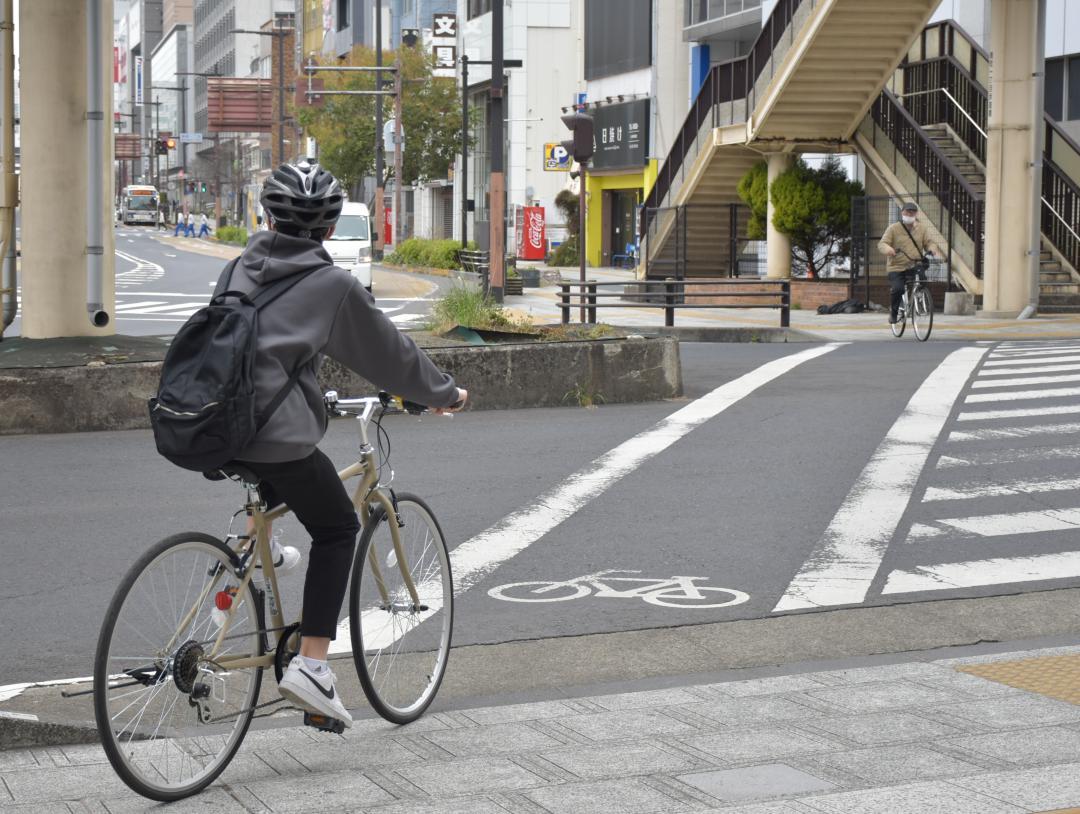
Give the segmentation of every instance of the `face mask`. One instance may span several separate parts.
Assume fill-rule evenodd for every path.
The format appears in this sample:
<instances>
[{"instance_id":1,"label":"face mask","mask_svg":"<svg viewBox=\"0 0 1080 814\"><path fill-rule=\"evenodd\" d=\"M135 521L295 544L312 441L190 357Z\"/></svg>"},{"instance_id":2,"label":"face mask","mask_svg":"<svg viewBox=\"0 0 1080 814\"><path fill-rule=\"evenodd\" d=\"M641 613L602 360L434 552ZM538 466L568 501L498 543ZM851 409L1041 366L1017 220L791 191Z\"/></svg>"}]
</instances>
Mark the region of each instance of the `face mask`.
<instances>
[{"instance_id":1,"label":"face mask","mask_svg":"<svg viewBox=\"0 0 1080 814\"><path fill-rule=\"evenodd\" d=\"M905 225L910 226L915 224L916 218L913 216L902 215L902 221Z\"/></svg>"}]
</instances>

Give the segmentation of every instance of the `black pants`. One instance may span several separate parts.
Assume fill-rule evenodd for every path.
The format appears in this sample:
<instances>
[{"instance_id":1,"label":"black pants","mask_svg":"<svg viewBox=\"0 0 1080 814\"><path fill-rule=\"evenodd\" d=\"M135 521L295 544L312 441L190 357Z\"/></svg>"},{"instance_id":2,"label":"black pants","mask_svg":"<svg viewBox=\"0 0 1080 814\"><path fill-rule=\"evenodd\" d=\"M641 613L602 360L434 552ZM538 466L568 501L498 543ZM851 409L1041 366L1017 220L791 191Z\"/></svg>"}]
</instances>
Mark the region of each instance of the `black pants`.
<instances>
[{"instance_id":1,"label":"black pants","mask_svg":"<svg viewBox=\"0 0 1080 814\"><path fill-rule=\"evenodd\" d=\"M888 272L888 278L890 282L890 319L895 320L902 302L903 294L907 283L915 281L917 276L922 280L926 279L924 274L919 274L916 269L910 269L898 272Z\"/></svg>"},{"instance_id":2,"label":"black pants","mask_svg":"<svg viewBox=\"0 0 1080 814\"><path fill-rule=\"evenodd\" d=\"M335 638L338 619L346 592L356 539L360 526L354 507L330 459L317 448L309 457L284 463L244 462L260 479L260 493L268 508L285 502L312 538L310 558L305 580L301 629L302 635Z\"/></svg>"}]
</instances>

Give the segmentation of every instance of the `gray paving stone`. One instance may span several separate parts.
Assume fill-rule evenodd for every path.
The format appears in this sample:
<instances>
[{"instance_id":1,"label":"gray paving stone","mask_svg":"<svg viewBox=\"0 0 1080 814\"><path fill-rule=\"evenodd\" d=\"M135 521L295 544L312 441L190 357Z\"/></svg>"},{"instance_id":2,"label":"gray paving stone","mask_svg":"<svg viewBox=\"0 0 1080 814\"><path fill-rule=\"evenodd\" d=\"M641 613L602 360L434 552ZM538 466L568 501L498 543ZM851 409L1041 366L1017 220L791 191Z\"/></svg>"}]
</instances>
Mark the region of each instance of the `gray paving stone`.
<instances>
[{"instance_id":1,"label":"gray paving stone","mask_svg":"<svg viewBox=\"0 0 1080 814\"><path fill-rule=\"evenodd\" d=\"M796 720L824 715L822 711L798 702L800 696L788 697L775 695L735 698L717 697L708 701L684 705L680 709L698 714L719 722L724 723Z\"/></svg>"},{"instance_id":2,"label":"gray paving stone","mask_svg":"<svg viewBox=\"0 0 1080 814\"><path fill-rule=\"evenodd\" d=\"M488 798L470 798L451 801L408 801L365 809L365 814L507 814L507 809Z\"/></svg>"},{"instance_id":3,"label":"gray paving stone","mask_svg":"<svg viewBox=\"0 0 1080 814\"><path fill-rule=\"evenodd\" d=\"M671 773L682 771L695 767L699 762L687 756L672 753L653 744L642 742L606 743L594 746L579 746L541 753L540 757L583 779L595 780L605 778L652 774L660 772Z\"/></svg>"},{"instance_id":4,"label":"gray paving stone","mask_svg":"<svg viewBox=\"0 0 1080 814\"><path fill-rule=\"evenodd\" d=\"M1061 765L984 774L950 781L953 785L972 790L1035 811L1043 811L1073 807L1080 804L1080 761Z\"/></svg>"},{"instance_id":5,"label":"gray paving stone","mask_svg":"<svg viewBox=\"0 0 1080 814\"><path fill-rule=\"evenodd\" d=\"M428 733L425 738L456 757L468 757L485 754L494 754L533 751L560 746L561 742L531 727L526 723L506 723L485 726L446 730Z\"/></svg>"},{"instance_id":6,"label":"gray paving stone","mask_svg":"<svg viewBox=\"0 0 1080 814\"><path fill-rule=\"evenodd\" d=\"M860 684L804 693L809 697L830 705L838 709L858 713L866 713L908 707L920 707L943 704L964 700L965 697L954 692L922 686L918 684L902 681L894 681L882 683Z\"/></svg>"},{"instance_id":7,"label":"gray paving stone","mask_svg":"<svg viewBox=\"0 0 1080 814\"><path fill-rule=\"evenodd\" d=\"M961 734L962 729L907 712L885 712L854 716L812 718L801 724L802 728L809 731L821 731L841 737L859 744L871 745L930 739Z\"/></svg>"},{"instance_id":8,"label":"gray paving stone","mask_svg":"<svg viewBox=\"0 0 1080 814\"><path fill-rule=\"evenodd\" d=\"M396 773L431 796L441 798L494 791L517 789L539 785L544 782L542 778L505 758L488 757L409 766L398 768Z\"/></svg>"},{"instance_id":9,"label":"gray paving stone","mask_svg":"<svg viewBox=\"0 0 1080 814\"><path fill-rule=\"evenodd\" d=\"M67 745L60 748L69 765L85 765L104 764L108 763L108 759L103 749L99 745L88 744L84 745Z\"/></svg>"},{"instance_id":10,"label":"gray paving stone","mask_svg":"<svg viewBox=\"0 0 1080 814\"><path fill-rule=\"evenodd\" d=\"M280 814L297 814L350 808L354 811L360 807L394 801L392 796L359 772L333 772L319 775L302 784L302 791L296 777L282 777L243 784L244 788L271 810Z\"/></svg>"},{"instance_id":11,"label":"gray paving stone","mask_svg":"<svg viewBox=\"0 0 1080 814\"><path fill-rule=\"evenodd\" d=\"M951 669L941 671L937 674L915 677L908 680L921 685L954 692L975 698L998 697L1009 695L1024 695L1023 691L995 681L991 681L977 676Z\"/></svg>"},{"instance_id":12,"label":"gray paving stone","mask_svg":"<svg viewBox=\"0 0 1080 814\"><path fill-rule=\"evenodd\" d=\"M870 783L882 785L968 774L985 770L981 767L917 744L897 745L839 752L815 757L814 761L820 765L852 774Z\"/></svg>"},{"instance_id":13,"label":"gray paving stone","mask_svg":"<svg viewBox=\"0 0 1080 814\"><path fill-rule=\"evenodd\" d=\"M886 788L844 792L807 798L805 802L816 810L830 814L1019 814L1026 810L941 782L910 784Z\"/></svg>"},{"instance_id":14,"label":"gray paving stone","mask_svg":"<svg viewBox=\"0 0 1080 814\"><path fill-rule=\"evenodd\" d=\"M977 755L988 756L1001 761L1021 765L1030 765L1068 762L1080 755L1080 731L1068 727L1050 726L945 739L938 741L939 745Z\"/></svg>"},{"instance_id":15,"label":"gray paving stone","mask_svg":"<svg viewBox=\"0 0 1080 814\"><path fill-rule=\"evenodd\" d=\"M701 697L680 688L663 689L602 696L590 699L602 708L613 711L691 704L701 701Z\"/></svg>"},{"instance_id":16,"label":"gray paving stone","mask_svg":"<svg viewBox=\"0 0 1080 814\"><path fill-rule=\"evenodd\" d=\"M152 812L174 814L215 814L229 812L244 812L243 807L223 789L212 786L200 794L165 806L130 792L125 796L106 799L102 801L105 810L112 814L148 814Z\"/></svg>"},{"instance_id":17,"label":"gray paving stone","mask_svg":"<svg viewBox=\"0 0 1080 814\"><path fill-rule=\"evenodd\" d=\"M370 739L311 744L296 744L284 750L291 758L312 772L323 772L350 769L362 770L367 766L396 765L417 762L421 759L395 739ZM259 755L267 754L265 750L260 750Z\"/></svg>"},{"instance_id":18,"label":"gray paving stone","mask_svg":"<svg viewBox=\"0 0 1080 814\"><path fill-rule=\"evenodd\" d=\"M979 664L1003 661L1013 661L1048 656L1067 655L1080 653L1080 646L1073 645L1048 648L1044 648L1027 651L1000 653L978 656L936 660L932 663L937 665L952 666L971 664Z\"/></svg>"},{"instance_id":19,"label":"gray paving stone","mask_svg":"<svg viewBox=\"0 0 1080 814\"><path fill-rule=\"evenodd\" d=\"M30 767L35 767L39 765L33 754L30 750L16 750L6 751L0 750L0 772L4 772L19 768Z\"/></svg>"},{"instance_id":20,"label":"gray paving stone","mask_svg":"<svg viewBox=\"0 0 1080 814\"><path fill-rule=\"evenodd\" d=\"M1080 706L1032 694L1026 693L1022 695L970 701L936 707L932 712L973 722L986 727L999 729L1014 728L1029 728L1034 726L1066 723L1080 721Z\"/></svg>"},{"instance_id":21,"label":"gray paving stone","mask_svg":"<svg viewBox=\"0 0 1080 814\"><path fill-rule=\"evenodd\" d=\"M751 804L720 809L713 809L706 812L700 812L700 814L820 814L820 812L797 801L783 801Z\"/></svg>"},{"instance_id":22,"label":"gray paving stone","mask_svg":"<svg viewBox=\"0 0 1080 814\"><path fill-rule=\"evenodd\" d=\"M828 686L808 675L788 675L765 678L705 685L696 689L711 693L733 697L744 697L799 692L807 690L822 689Z\"/></svg>"},{"instance_id":23,"label":"gray paving stone","mask_svg":"<svg viewBox=\"0 0 1080 814\"><path fill-rule=\"evenodd\" d=\"M462 710L461 713L474 722L480 725L547 719L563 717L575 713L572 709L562 702L550 701Z\"/></svg>"},{"instance_id":24,"label":"gray paving stone","mask_svg":"<svg viewBox=\"0 0 1080 814\"><path fill-rule=\"evenodd\" d=\"M38 803L25 805L5 805L3 809L4 814L71 814L72 810L66 803L59 803L39 804ZM4 797L0 797L0 801L4 801L10 798L5 795Z\"/></svg>"},{"instance_id":25,"label":"gray paving stone","mask_svg":"<svg viewBox=\"0 0 1080 814\"><path fill-rule=\"evenodd\" d=\"M815 680L823 684L836 685L854 685L864 683L875 683L896 681L910 678L930 676L946 671L936 663L915 662L887 665L883 665L818 672L812 674Z\"/></svg>"},{"instance_id":26,"label":"gray paving stone","mask_svg":"<svg viewBox=\"0 0 1080 814\"><path fill-rule=\"evenodd\" d=\"M2 777L16 803L39 803L69 800L79 800L89 796L115 796L126 788L109 765L82 766L76 771L69 768L42 768L18 770L4 773Z\"/></svg>"},{"instance_id":27,"label":"gray paving stone","mask_svg":"<svg viewBox=\"0 0 1080 814\"><path fill-rule=\"evenodd\" d=\"M800 794L832 790L836 788L835 784L798 769L779 763L730 769L716 770L681 775L677 779L725 802L744 802Z\"/></svg>"},{"instance_id":28,"label":"gray paving stone","mask_svg":"<svg viewBox=\"0 0 1080 814\"><path fill-rule=\"evenodd\" d=\"M592 740L611 740L679 733L694 730L691 725L665 715L658 711L646 709L576 715L558 719L560 724Z\"/></svg>"},{"instance_id":29,"label":"gray paving stone","mask_svg":"<svg viewBox=\"0 0 1080 814\"><path fill-rule=\"evenodd\" d=\"M814 736L783 727L763 727L750 729L732 730L719 734L676 739L685 744L730 763L767 760L787 756L814 753L841 748L837 743L822 736Z\"/></svg>"},{"instance_id":30,"label":"gray paving stone","mask_svg":"<svg viewBox=\"0 0 1080 814\"><path fill-rule=\"evenodd\" d=\"M552 812L580 814L645 814L649 812L676 812L688 810L689 805L666 795L637 779L626 779L559 785L534 790L524 795L528 799Z\"/></svg>"}]
</instances>

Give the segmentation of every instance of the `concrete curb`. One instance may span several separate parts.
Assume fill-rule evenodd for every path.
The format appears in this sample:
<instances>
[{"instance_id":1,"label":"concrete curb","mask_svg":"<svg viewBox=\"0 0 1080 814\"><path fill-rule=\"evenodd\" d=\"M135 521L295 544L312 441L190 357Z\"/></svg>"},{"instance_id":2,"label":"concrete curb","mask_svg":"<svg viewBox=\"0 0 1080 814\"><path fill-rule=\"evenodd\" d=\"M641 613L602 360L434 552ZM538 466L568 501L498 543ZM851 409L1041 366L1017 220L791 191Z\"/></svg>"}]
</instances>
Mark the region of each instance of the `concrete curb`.
<instances>
[{"instance_id":1,"label":"concrete curb","mask_svg":"<svg viewBox=\"0 0 1080 814\"><path fill-rule=\"evenodd\" d=\"M99 743L100 737L94 724L90 722L84 724L51 722L8 715L0 713L0 752L5 750L78 744Z\"/></svg>"},{"instance_id":2,"label":"concrete curb","mask_svg":"<svg viewBox=\"0 0 1080 814\"><path fill-rule=\"evenodd\" d=\"M604 340L434 348L426 350L434 362L470 391L471 409L507 409L527 407L651 401L677 397L683 393L678 341L670 336L636 340ZM0 370L0 435L136 429L149 427L146 399L156 391L160 375L160 360L113 364L95 361L90 364L65 367L12 367ZM375 391L374 386L329 358L320 372L320 386L351 397Z\"/></svg>"},{"instance_id":3,"label":"concrete curb","mask_svg":"<svg viewBox=\"0 0 1080 814\"><path fill-rule=\"evenodd\" d=\"M806 331L789 328L767 327L719 327L695 326L650 327L613 325L617 330L630 334L638 334L646 336L659 336L674 337L684 342L707 343L779 343L820 342L829 341L822 337Z\"/></svg>"}]
</instances>

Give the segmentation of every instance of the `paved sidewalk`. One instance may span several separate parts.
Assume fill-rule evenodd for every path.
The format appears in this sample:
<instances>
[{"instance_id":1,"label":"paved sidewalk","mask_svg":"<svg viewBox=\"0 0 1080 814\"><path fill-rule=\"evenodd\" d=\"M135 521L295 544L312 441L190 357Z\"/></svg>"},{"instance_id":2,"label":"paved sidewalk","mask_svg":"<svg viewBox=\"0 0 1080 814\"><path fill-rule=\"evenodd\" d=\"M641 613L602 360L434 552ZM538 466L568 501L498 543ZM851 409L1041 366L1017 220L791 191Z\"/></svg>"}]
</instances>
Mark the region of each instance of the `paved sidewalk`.
<instances>
[{"instance_id":1,"label":"paved sidewalk","mask_svg":"<svg viewBox=\"0 0 1080 814\"><path fill-rule=\"evenodd\" d=\"M769 671L768 677L712 683L681 682L661 689L436 712L403 729L367 718L342 738L299 727L252 731L225 776L199 797L169 807L168 811L378 812L382 814L482 814L732 812L743 814L970 814L1075 810L1080 806L1080 706L1041 693L1080 700L1080 646L962 658L884 664L867 658L848 668L814 672ZM0 810L16 812L134 812L153 808L121 785L96 745L0 752ZM978 674L989 670L998 679L1031 688L1024 690Z\"/></svg>"}]
</instances>

